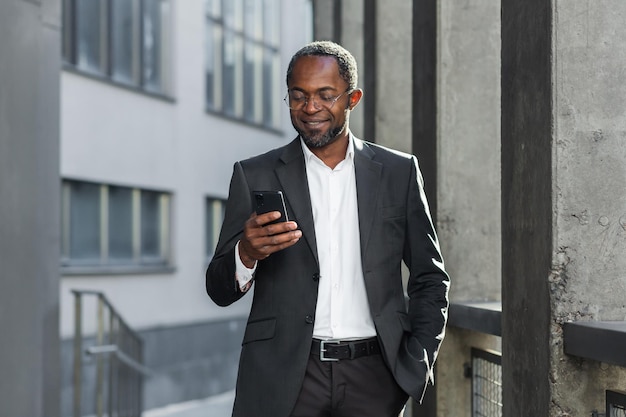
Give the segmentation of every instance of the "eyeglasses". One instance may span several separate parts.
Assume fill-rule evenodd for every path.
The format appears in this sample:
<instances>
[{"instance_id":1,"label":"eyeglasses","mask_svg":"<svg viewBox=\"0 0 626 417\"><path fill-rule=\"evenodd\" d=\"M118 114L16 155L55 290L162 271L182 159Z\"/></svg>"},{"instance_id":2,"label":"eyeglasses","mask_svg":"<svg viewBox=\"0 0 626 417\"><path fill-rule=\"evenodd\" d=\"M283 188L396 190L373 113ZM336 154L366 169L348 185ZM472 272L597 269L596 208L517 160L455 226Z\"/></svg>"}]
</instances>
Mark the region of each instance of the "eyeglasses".
<instances>
[{"instance_id":1,"label":"eyeglasses","mask_svg":"<svg viewBox=\"0 0 626 417\"><path fill-rule=\"evenodd\" d=\"M283 100L289 109L294 110L300 110L306 107L311 100L315 109L319 110L323 109L330 110L339 99L346 93L350 94L352 90L347 90L337 96L333 96L325 92L317 94L311 96L307 96L299 90L289 90Z\"/></svg>"}]
</instances>

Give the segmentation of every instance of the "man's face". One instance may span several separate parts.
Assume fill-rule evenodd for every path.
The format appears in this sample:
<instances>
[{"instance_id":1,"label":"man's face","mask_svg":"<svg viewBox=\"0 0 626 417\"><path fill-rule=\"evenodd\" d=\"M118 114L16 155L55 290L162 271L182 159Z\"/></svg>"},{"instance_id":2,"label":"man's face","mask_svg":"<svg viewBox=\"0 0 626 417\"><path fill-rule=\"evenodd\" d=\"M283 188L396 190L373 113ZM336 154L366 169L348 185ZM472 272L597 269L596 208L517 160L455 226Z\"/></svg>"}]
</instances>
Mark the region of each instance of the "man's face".
<instances>
[{"instance_id":1,"label":"man's face","mask_svg":"<svg viewBox=\"0 0 626 417\"><path fill-rule=\"evenodd\" d=\"M291 96L301 101L300 105L291 105L290 114L292 124L307 146L311 148L322 148L347 132L350 96L347 92L348 86L347 82L340 77L337 62L333 57L325 56L305 56L298 59L294 65L291 78L288 86ZM329 99L340 97L331 105Z\"/></svg>"}]
</instances>

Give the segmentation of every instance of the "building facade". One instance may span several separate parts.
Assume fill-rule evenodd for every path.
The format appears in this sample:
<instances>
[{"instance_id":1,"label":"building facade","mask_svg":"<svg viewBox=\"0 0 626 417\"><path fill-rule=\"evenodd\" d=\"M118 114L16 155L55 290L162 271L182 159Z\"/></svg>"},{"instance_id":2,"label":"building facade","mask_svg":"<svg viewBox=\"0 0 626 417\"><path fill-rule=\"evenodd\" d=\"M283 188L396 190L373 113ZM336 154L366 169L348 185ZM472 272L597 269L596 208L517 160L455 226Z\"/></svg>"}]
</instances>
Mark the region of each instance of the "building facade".
<instances>
[{"instance_id":1,"label":"building facade","mask_svg":"<svg viewBox=\"0 0 626 417\"><path fill-rule=\"evenodd\" d=\"M144 408L149 408L219 393L233 388L241 337L251 297L224 309L213 304L204 291L204 271L216 244L234 162L285 144L295 137L283 99L287 63L293 53L311 39L311 3L307 0L174 1L170 0L112 1L89 2L69 0L63 2L60 141L61 201L61 236L60 327L63 357L63 405L66 410L72 400L72 340L74 332L74 290L102 291L130 326L144 337L145 365L153 372L144 385ZM85 314L82 331L87 335L95 331L95 314Z\"/></svg>"}]
</instances>

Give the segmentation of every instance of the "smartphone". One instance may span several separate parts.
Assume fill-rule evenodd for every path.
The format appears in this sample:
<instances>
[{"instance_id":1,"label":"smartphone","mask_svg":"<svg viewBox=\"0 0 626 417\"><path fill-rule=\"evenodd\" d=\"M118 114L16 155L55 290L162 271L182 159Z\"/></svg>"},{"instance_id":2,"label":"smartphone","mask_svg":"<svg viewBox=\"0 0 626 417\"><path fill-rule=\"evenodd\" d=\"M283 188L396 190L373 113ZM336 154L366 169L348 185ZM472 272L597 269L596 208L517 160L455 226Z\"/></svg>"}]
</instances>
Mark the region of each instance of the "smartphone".
<instances>
[{"instance_id":1,"label":"smartphone","mask_svg":"<svg viewBox=\"0 0 626 417\"><path fill-rule=\"evenodd\" d=\"M273 211L279 211L282 216L278 219L269 223L270 224L287 221L289 220L287 214L284 198L282 191L252 191L255 208L257 215Z\"/></svg>"}]
</instances>

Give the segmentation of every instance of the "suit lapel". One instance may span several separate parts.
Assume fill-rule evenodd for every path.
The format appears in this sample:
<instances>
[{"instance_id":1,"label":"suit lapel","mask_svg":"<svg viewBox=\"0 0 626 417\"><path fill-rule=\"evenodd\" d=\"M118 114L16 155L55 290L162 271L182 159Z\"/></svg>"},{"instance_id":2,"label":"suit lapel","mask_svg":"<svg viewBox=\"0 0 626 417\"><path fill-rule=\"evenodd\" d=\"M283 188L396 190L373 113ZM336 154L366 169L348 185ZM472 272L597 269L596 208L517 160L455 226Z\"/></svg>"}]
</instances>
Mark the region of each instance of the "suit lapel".
<instances>
[{"instance_id":1,"label":"suit lapel","mask_svg":"<svg viewBox=\"0 0 626 417\"><path fill-rule=\"evenodd\" d=\"M362 141L354 137L355 161L355 171L360 233L361 255L363 260L368 259L365 255L370 236L378 202L381 178L382 164L373 160L375 154L373 150Z\"/></svg>"},{"instance_id":2,"label":"suit lapel","mask_svg":"<svg viewBox=\"0 0 626 417\"><path fill-rule=\"evenodd\" d=\"M283 189L287 204L291 212L287 214L291 220L297 221L299 229L303 232L305 239L318 263L317 249L314 224L304 158L299 138L297 138L286 146L282 155L279 163L275 171Z\"/></svg>"},{"instance_id":3,"label":"suit lapel","mask_svg":"<svg viewBox=\"0 0 626 417\"><path fill-rule=\"evenodd\" d=\"M309 247L318 263L318 258L314 224L304 158L299 138L297 138L286 146L281 157L281 161L275 170L284 192L290 212L290 219L295 219ZM355 153L355 172L359 221L361 250L362 258L366 259L365 255L378 203L382 168L382 164L373 160L375 153L362 141L353 136Z\"/></svg>"}]
</instances>

